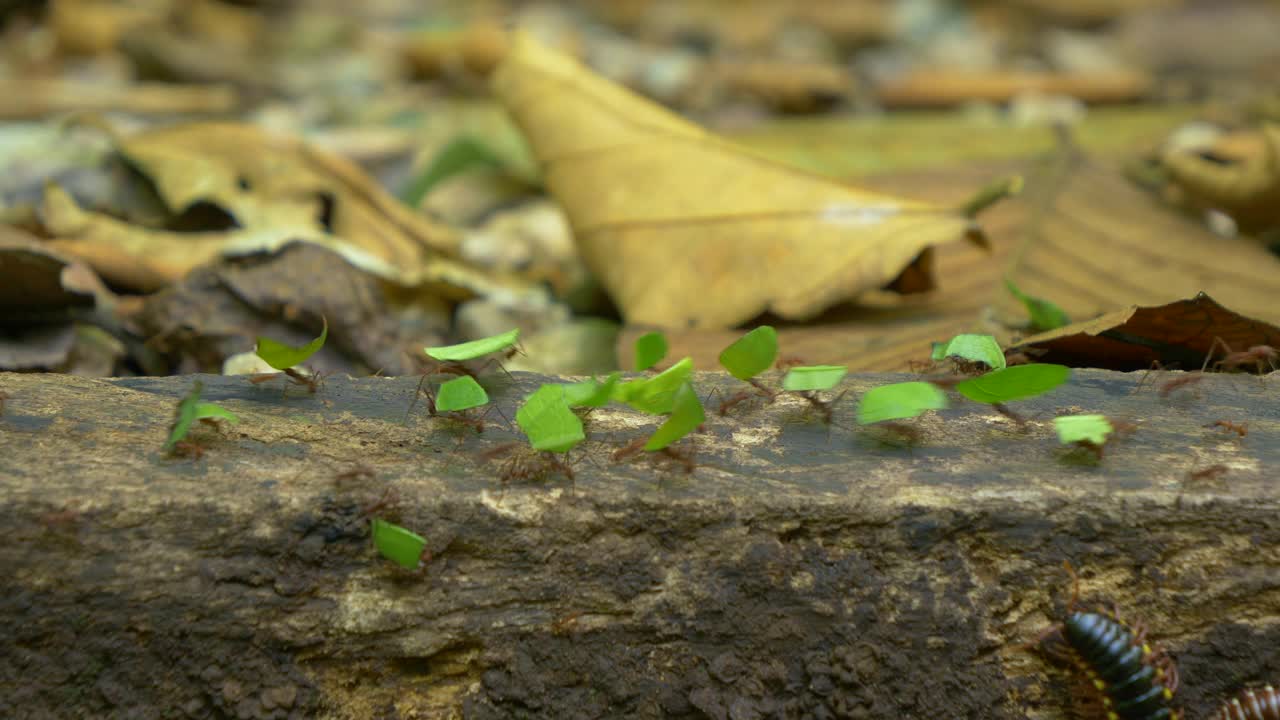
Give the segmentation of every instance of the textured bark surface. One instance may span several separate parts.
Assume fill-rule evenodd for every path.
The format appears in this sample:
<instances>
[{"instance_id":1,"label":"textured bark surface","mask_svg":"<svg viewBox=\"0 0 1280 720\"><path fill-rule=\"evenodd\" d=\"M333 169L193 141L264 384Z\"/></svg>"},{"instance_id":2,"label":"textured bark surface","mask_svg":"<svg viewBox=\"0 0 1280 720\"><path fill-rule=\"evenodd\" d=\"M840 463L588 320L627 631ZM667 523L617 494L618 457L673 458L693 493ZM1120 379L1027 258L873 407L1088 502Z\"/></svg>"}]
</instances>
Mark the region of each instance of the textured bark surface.
<instances>
[{"instance_id":1,"label":"textured bark surface","mask_svg":"<svg viewBox=\"0 0 1280 720\"><path fill-rule=\"evenodd\" d=\"M1218 376L1165 400L1127 374L1079 371L1068 387L1016 407L1031 419L1026 431L979 406L958 407L920 421L921 443L904 448L852 423L854 398L868 388L904 377L856 376L828 429L795 399L739 407L695 436L696 471L659 458L612 462L613 451L654 428L658 421L617 407L592 413L575 476L501 480L504 458L487 460L485 451L517 438L494 412L483 435L419 408L405 421L417 379L329 379L319 394L252 385L242 378L204 377L206 397L241 415L237 427L196 430L203 457L167 458L161 451L175 404L192 378L84 379L66 376L0 374L0 495L4 591L0 596L0 717L625 717L1064 718L1070 704L1065 677L1042 658L1019 647L1051 623L1071 594L1062 561L1082 569L1084 601L1115 602L1125 615L1142 618L1179 661L1188 718L1205 717L1223 696L1250 682L1280 680L1280 511L1275 482L1280 440L1277 380ZM364 511L392 488L400 500L381 514L427 536L433 557L423 573L402 572L371 549ZM1140 425L1098 462L1059 447L1049 419L1058 412L1102 412ZM499 379L491 394L506 417L542 377ZM1218 464L1229 468L1216 485L1187 483L1187 472ZM1244 439L1204 425L1219 419L1250 423ZM705 375L699 387L737 390L726 376ZM372 478L346 473L358 464L375 471Z\"/></svg>"}]
</instances>

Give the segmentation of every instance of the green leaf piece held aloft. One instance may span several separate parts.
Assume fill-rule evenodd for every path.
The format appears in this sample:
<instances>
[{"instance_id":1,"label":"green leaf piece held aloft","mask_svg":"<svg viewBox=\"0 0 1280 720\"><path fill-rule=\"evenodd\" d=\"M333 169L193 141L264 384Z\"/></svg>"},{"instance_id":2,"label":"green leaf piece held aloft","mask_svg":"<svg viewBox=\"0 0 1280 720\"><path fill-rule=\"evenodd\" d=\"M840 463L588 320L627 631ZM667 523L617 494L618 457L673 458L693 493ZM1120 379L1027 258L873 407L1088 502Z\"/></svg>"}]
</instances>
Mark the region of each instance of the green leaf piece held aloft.
<instances>
[{"instance_id":1,"label":"green leaf piece held aloft","mask_svg":"<svg viewBox=\"0 0 1280 720\"><path fill-rule=\"evenodd\" d=\"M437 410L442 412L465 410L487 404L489 400L487 393L474 378L465 375L445 382L438 389L436 400Z\"/></svg>"},{"instance_id":2,"label":"green leaf piece held aloft","mask_svg":"<svg viewBox=\"0 0 1280 720\"><path fill-rule=\"evenodd\" d=\"M603 382L593 379L564 385L565 396L570 407L602 407L606 405L612 400L615 388L619 381L621 374L613 371Z\"/></svg>"},{"instance_id":3,"label":"green leaf piece held aloft","mask_svg":"<svg viewBox=\"0 0 1280 720\"><path fill-rule=\"evenodd\" d=\"M201 402L196 405L195 412L195 420L211 419L224 420L230 423L238 423L239 419L235 414L216 404L205 402Z\"/></svg>"},{"instance_id":4,"label":"green leaf piece held aloft","mask_svg":"<svg viewBox=\"0 0 1280 720\"><path fill-rule=\"evenodd\" d=\"M832 389L846 376L848 371L846 366L823 365L819 366L805 366L793 368L784 376L782 385L784 390L791 391L820 391Z\"/></svg>"},{"instance_id":5,"label":"green leaf piece held aloft","mask_svg":"<svg viewBox=\"0 0 1280 720\"><path fill-rule=\"evenodd\" d=\"M664 358L668 351L668 343L663 333L655 331L647 333L636 339L635 346L635 371L643 371L650 369Z\"/></svg>"},{"instance_id":6,"label":"green leaf piece held aloft","mask_svg":"<svg viewBox=\"0 0 1280 720\"><path fill-rule=\"evenodd\" d=\"M1033 397L1049 391L1066 382L1071 373L1070 368L1061 365L1047 364L1029 364L1009 367L987 373L979 377L964 381L955 386L956 391L972 401L990 404L995 404Z\"/></svg>"},{"instance_id":7,"label":"green leaf piece held aloft","mask_svg":"<svg viewBox=\"0 0 1280 720\"><path fill-rule=\"evenodd\" d=\"M1097 414L1081 414L1054 418L1054 425L1061 444L1069 444L1085 442L1098 446L1105 444L1109 435L1114 432L1114 427L1110 421L1105 415Z\"/></svg>"},{"instance_id":8,"label":"green leaf piece held aloft","mask_svg":"<svg viewBox=\"0 0 1280 720\"><path fill-rule=\"evenodd\" d=\"M668 369L653 377L637 379L617 384L614 391L614 399L627 404L638 411L649 414L666 414L672 411L675 396L681 385L690 378L693 368L692 358L685 357Z\"/></svg>"},{"instance_id":9,"label":"green leaf piece held aloft","mask_svg":"<svg viewBox=\"0 0 1280 720\"><path fill-rule=\"evenodd\" d=\"M164 451L170 451L187 436L193 423L198 420L205 418L213 418L226 420L230 422L238 422L238 417L229 411L213 403L201 402L200 398L203 390L203 383L197 379L189 392L178 404L167 442L164 446Z\"/></svg>"},{"instance_id":10,"label":"green leaf piece held aloft","mask_svg":"<svg viewBox=\"0 0 1280 720\"><path fill-rule=\"evenodd\" d=\"M261 336L257 340L256 354L275 370L283 371L296 366L304 362L322 348L327 338L327 319L322 319L324 324L320 336L308 343L299 347L293 347Z\"/></svg>"},{"instance_id":11,"label":"green leaf piece held aloft","mask_svg":"<svg viewBox=\"0 0 1280 720\"><path fill-rule=\"evenodd\" d=\"M861 425L915 417L928 410L945 409L948 405L946 393L930 383L917 381L886 385L874 388L863 395L858 407L857 422Z\"/></svg>"},{"instance_id":12,"label":"green leaf piece held aloft","mask_svg":"<svg viewBox=\"0 0 1280 720\"><path fill-rule=\"evenodd\" d=\"M375 546L384 557L410 570L417 569L421 561L422 553L427 541L420 536L404 528L374 517L372 523L372 535Z\"/></svg>"},{"instance_id":13,"label":"green leaf piece held aloft","mask_svg":"<svg viewBox=\"0 0 1280 720\"><path fill-rule=\"evenodd\" d=\"M658 451L670 445L692 432L706 420L705 412L700 400L690 383L685 382L678 389L674 397L671 414L663 424L658 428L645 445L646 451Z\"/></svg>"},{"instance_id":14,"label":"green leaf piece held aloft","mask_svg":"<svg viewBox=\"0 0 1280 720\"><path fill-rule=\"evenodd\" d=\"M1068 325L1071 321L1065 312L1052 302L1025 294L1010 280L1006 278L1005 285L1009 292L1023 304L1027 310L1030 317L1030 329L1035 332L1044 332Z\"/></svg>"},{"instance_id":15,"label":"green leaf piece held aloft","mask_svg":"<svg viewBox=\"0 0 1280 720\"><path fill-rule=\"evenodd\" d=\"M514 329L503 333L455 345L425 348L425 353L430 357L439 361L467 361L510 348L515 344L519 336L519 329Z\"/></svg>"},{"instance_id":16,"label":"green leaf piece held aloft","mask_svg":"<svg viewBox=\"0 0 1280 720\"><path fill-rule=\"evenodd\" d=\"M436 185L453 176L478 168L503 169L503 164L498 155L482 143L470 137L460 137L451 141L434 156L429 164L400 193L401 200L411 207L417 208L423 200Z\"/></svg>"},{"instance_id":17,"label":"green leaf piece held aloft","mask_svg":"<svg viewBox=\"0 0 1280 720\"><path fill-rule=\"evenodd\" d=\"M586 438L581 420L569 406L564 386L555 383L541 386L527 398L516 414L517 424L528 437L531 445L535 450L565 453Z\"/></svg>"},{"instance_id":18,"label":"green leaf piece held aloft","mask_svg":"<svg viewBox=\"0 0 1280 720\"><path fill-rule=\"evenodd\" d=\"M169 437L164 447L165 451L171 451L188 433L192 424L197 418L197 410L203 388L202 382L196 380L188 393L178 404L170 431Z\"/></svg>"},{"instance_id":19,"label":"green leaf piece held aloft","mask_svg":"<svg viewBox=\"0 0 1280 720\"><path fill-rule=\"evenodd\" d=\"M931 359L937 361L950 357L958 357L964 360L975 362L981 362L993 369L1000 369L1006 366L1005 356L995 338L989 335L975 334L960 334L943 343L935 343Z\"/></svg>"},{"instance_id":20,"label":"green leaf piece held aloft","mask_svg":"<svg viewBox=\"0 0 1280 720\"><path fill-rule=\"evenodd\" d=\"M773 365L778 353L778 343L776 329L768 325L755 328L725 348L719 356L719 362L731 375L740 380L749 380Z\"/></svg>"}]
</instances>

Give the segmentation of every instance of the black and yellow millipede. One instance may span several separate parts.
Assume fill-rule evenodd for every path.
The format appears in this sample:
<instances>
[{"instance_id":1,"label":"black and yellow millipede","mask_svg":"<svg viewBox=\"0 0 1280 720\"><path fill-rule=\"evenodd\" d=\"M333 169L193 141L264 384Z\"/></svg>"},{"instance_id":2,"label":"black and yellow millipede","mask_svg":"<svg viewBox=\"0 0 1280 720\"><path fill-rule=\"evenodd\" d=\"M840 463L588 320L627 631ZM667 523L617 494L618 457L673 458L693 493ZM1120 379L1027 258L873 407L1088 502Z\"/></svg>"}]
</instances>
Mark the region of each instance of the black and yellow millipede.
<instances>
[{"instance_id":1,"label":"black and yellow millipede","mask_svg":"<svg viewBox=\"0 0 1280 720\"><path fill-rule=\"evenodd\" d=\"M1147 641L1145 628L1140 624L1126 623L1113 612L1081 610L1077 607L1079 584L1073 569L1067 564L1073 583L1073 594L1062 621L1051 626L1031 643L1056 660L1071 665L1076 672L1074 688L1079 716L1099 720L1181 720L1183 713L1172 704L1178 684L1178 674L1172 659L1158 646ZM1227 720L1237 720L1236 716L1226 715ZM1255 720L1246 714L1240 718Z\"/></svg>"}]
</instances>

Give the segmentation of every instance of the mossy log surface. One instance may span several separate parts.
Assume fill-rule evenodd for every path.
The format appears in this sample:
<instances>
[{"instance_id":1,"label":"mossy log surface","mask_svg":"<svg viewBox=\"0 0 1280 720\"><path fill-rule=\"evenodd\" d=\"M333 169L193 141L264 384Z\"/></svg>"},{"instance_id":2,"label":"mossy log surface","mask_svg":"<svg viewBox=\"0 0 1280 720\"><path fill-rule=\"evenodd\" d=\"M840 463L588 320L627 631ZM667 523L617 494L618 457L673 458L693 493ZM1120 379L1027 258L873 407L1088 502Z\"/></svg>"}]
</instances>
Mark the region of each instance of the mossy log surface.
<instances>
[{"instance_id":1,"label":"mossy log surface","mask_svg":"<svg viewBox=\"0 0 1280 720\"><path fill-rule=\"evenodd\" d=\"M168 457L161 451L176 402L193 384L190 377L93 380L66 376L0 374L0 485L2 489L0 717L659 718L1065 718L1071 702L1064 673L1024 646L1061 614L1071 592L1063 560L1081 570L1083 603L1114 603L1126 617L1141 618L1177 660L1183 680L1176 699L1192 719L1206 717L1223 697L1250 683L1280 680L1280 407L1280 379L1216 376L1164 398L1134 375L1084 370L1057 392L1015 405L1027 428L970 403L920 420L918 444L853 425L854 400L862 391L906 376L852 375L830 428L794 397L740 405L720 418L711 399L705 431L684 442L696 451L693 474L671 457L613 459L614 451L655 428L659 419L616 407L590 413L587 444L570 455L575 477L537 477L532 460L486 454L519 438L494 411L483 433L418 407L406 418L418 378L329 378L318 394L235 378L203 377L206 398L239 414L239 425L195 430L202 457ZM1103 460L1059 447L1049 419L1059 412L1101 412L1139 425L1135 433L1108 446ZM366 510L382 501L378 513L426 536L432 556L422 572L401 571L370 547ZM521 374L491 383L495 406L510 419L521 397L547 378ZM706 374L698 386L725 398L743 386L725 375ZM1191 470L1225 466L1216 483L1188 481ZM1246 438L1207 425L1221 419L1249 423Z\"/></svg>"}]
</instances>

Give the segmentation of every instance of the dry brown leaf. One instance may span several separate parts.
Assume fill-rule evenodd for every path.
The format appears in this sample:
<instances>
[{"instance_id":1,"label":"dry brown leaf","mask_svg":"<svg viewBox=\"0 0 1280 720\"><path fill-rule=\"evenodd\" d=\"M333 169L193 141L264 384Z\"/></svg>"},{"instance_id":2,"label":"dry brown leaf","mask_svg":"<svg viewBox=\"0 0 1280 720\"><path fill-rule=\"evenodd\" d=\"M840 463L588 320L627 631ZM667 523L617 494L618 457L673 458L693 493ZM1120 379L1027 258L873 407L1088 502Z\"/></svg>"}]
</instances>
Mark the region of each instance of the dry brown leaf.
<instances>
[{"instance_id":1,"label":"dry brown leaf","mask_svg":"<svg viewBox=\"0 0 1280 720\"><path fill-rule=\"evenodd\" d=\"M15 228L0 224L0 311L6 319L16 320L26 313L45 313L73 307L85 307L94 305L94 296L101 293L106 297L110 295L95 275L81 263L41 243L37 238Z\"/></svg>"},{"instance_id":2,"label":"dry brown leaf","mask_svg":"<svg viewBox=\"0 0 1280 720\"><path fill-rule=\"evenodd\" d=\"M1087 318L1128 306L1158 306L1205 292L1243 315L1280 323L1280 307L1274 300L1280 293L1280 260L1248 239L1217 237L1199 225L1163 207L1124 178L1120 172L1067 150L1028 178L1028 189L1018 201L1030 211L1021 232L1023 239L1008 272L1022 292L1054 302L1073 318ZM1000 288L996 305L1004 319L1022 321L1027 317L1020 303Z\"/></svg>"},{"instance_id":3,"label":"dry brown leaf","mask_svg":"<svg viewBox=\"0 0 1280 720\"><path fill-rule=\"evenodd\" d=\"M587 71L575 61L520 36L495 75L495 90L526 134L544 168L547 185L569 214L584 261L607 289L629 322L670 327L730 327L769 310L785 318L809 318L838 302L887 285L928 248L957 239L973 228L970 220L957 210L852 188L774 163L717 137Z\"/></svg>"},{"instance_id":4,"label":"dry brown leaf","mask_svg":"<svg viewBox=\"0 0 1280 720\"><path fill-rule=\"evenodd\" d=\"M1246 317L1224 307L1203 293L1193 298L1153 307L1132 306L1106 315L1027 338L1018 344L1015 349L1034 348L1045 352L1036 360L1075 366L1130 371L1151 368L1155 362L1168 369L1198 370L1203 366L1206 354L1216 350L1219 360L1223 349L1214 347L1218 338L1235 352L1261 345L1280 346L1280 327Z\"/></svg>"},{"instance_id":5,"label":"dry brown leaf","mask_svg":"<svg viewBox=\"0 0 1280 720\"><path fill-rule=\"evenodd\" d=\"M488 277L457 259L459 237L452 229L415 214L385 192L353 164L290 138L277 137L251 126L228 124L192 124L144 133L117 140L119 152L152 182L171 214L170 225L182 225L184 232L140 226L79 208L69 196L56 187L47 189L43 211L46 225L55 238L53 246L90 262L100 273L123 286L146 291L155 290L219 256L274 251L293 241L311 242L330 249L363 270L406 286L430 284L456 298L497 288L521 289L504 278Z\"/></svg>"},{"instance_id":6,"label":"dry brown leaf","mask_svg":"<svg viewBox=\"0 0 1280 720\"><path fill-rule=\"evenodd\" d=\"M1132 102L1141 98L1150 90L1153 81L1147 74L1135 71L1120 71L1081 73L998 71L986 72L942 70L919 70L883 83L877 88L876 95L880 103L891 108L947 107L974 101L1007 102L1024 93L1035 93L1070 96L1088 103Z\"/></svg>"},{"instance_id":7,"label":"dry brown leaf","mask_svg":"<svg viewBox=\"0 0 1280 720\"><path fill-rule=\"evenodd\" d=\"M955 243L937 247L937 263L945 277L938 291L925 295L864 297L861 304L842 304L803 324L775 321L782 355L815 364L842 364L854 371L904 371L929 357L930 344L962 332L989 332L983 321L984 311L994 289L999 286L1004 265L1027 212L1016 199L998 204L985 215L983 225L993 244L990 254L967 243ZM942 204L962 201L963 188L972 187L989 177L1007 175L1022 168L1015 165L1001 165L927 169L868 177L861 181L877 191L892 193L909 191ZM742 330L695 330L668 329L669 357L691 356L699 369L718 368L718 355L724 347L741 336ZM636 337L649 329L630 325L620 333L617 349L618 357L630 357Z\"/></svg>"},{"instance_id":8,"label":"dry brown leaf","mask_svg":"<svg viewBox=\"0 0 1280 720\"><path fill-rule=\"evenodd\" d=\"M1164 157L1163 164L1169 175L1183 190L1189 202L1200 207L1220 210L1232 216L1243 231L1254 232L1280 227L1280 126L1263 127L1257 153L1247 155L1238 163L1224 163L1206 158L1198 153L1186 151L1173 152ZM1237 138L1233 141L1238 145L1241 141Z\"/></svg>"},{"instance_id":9,"label":"dry brown leaf","mask_svg":"<svg viewBox=\"0 0 1280 720\"><path fill-rule=\"evenodd\" d=\"M430 78L455 78L471 76L488 76L498 64L507 51L508 39L506 32L497 26L484 23L470 26L457 31L421 34L410 37L401 50L405 59L419 77Z\"/></svg>"}]
</instances>

